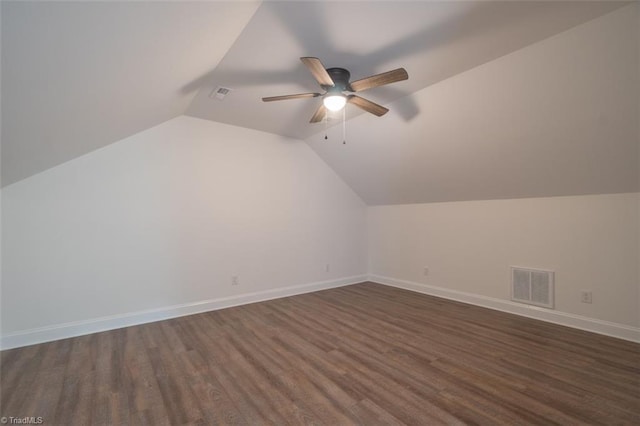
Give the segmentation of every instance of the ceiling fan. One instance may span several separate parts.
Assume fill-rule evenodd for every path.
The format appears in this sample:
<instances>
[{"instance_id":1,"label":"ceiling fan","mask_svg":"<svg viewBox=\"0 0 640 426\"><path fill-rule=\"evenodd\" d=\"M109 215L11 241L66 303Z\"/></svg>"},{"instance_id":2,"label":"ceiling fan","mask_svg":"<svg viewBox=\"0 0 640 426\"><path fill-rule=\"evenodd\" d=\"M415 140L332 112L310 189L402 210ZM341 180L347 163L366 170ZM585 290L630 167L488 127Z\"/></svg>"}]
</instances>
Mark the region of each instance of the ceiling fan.
<instances>
[{"instance_id":1,"label":"ceiling fan","mask_svg":"<svg viewBox=\"0 0 640 426\"><path fill-rule=\"evenodd\" d=\"M405 69L401 68L360 79L350 83L350 72L343 68L325 68L319 59L314 57L301 57L301 61L310 71L325 93L305 93L279 96L263 97L263 102L306 98L323 97L323 102L318 108L312 117L310 123L322 122L328 111L340 111L347 102L377 116L381 116L388 112L387 108L351 93L359 92L369 89L408 79L408 75Z\"/></svg>"}]
</instances>

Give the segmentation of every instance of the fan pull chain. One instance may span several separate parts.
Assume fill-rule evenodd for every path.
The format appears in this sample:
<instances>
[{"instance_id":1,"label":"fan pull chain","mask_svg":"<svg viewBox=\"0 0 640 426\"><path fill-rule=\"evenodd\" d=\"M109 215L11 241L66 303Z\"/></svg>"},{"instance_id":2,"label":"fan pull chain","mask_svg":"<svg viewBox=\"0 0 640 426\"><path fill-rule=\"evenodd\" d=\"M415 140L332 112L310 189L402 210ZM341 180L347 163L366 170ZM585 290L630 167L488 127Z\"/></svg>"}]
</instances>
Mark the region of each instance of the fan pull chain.
<instances>
[{"instance_id":1,"label":"fan pull chain","mask_svg":"<svg viewBox=\"0 0 640 426\"><path fill-rule=\"evenodd\" d=\"M343 109L343 144L346 144L346 104L345 107Z\"/></svg>"},{"instance_id":2,"label":"fan pull chain","mask_svg":"<svg viewBox=\"0 0 640 426\"><path fill-rule=\"evenodd\" d=\"M327 134L328 128L328 114L325 113L324 121L325 123L325 134L324 139L327 140L328 138Z\"/></svg>"}]
</instances>

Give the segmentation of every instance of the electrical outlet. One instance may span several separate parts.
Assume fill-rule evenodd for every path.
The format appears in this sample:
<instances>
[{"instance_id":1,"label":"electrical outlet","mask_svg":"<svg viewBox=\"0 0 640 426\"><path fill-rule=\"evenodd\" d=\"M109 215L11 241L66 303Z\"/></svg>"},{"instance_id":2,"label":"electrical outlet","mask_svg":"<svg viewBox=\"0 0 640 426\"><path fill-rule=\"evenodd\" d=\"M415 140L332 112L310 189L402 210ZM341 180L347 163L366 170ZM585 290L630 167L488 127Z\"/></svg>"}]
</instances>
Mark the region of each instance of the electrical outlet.
<instances>
[{"instance_id":1,"label":"electrical outlet","mask_svg":"<svg viewBox=\"0 0 640 426\"><path fill-rule=\"evenodd\" d=\"M423 274L424 276L428 276L429 274L429 267L425 266L423 269Z\"/></svg>"},{"instance_id":2,"label":"electrical outlet","mask_svg":"<svg viewBox=\"0 0 640 426\"><path fill-rule=\"evenodd\" d=\"M592 302L592 291L588 290L582 290L581 293L581 302L584 303L591 304Z\"/></svg>"},{"instance_id":3,"label":"electrical outlet","mask_svg":"<svg viewBox=\"0 0 640 426\"><path fill-rule=\"evenodd\" d=\"M234 285L239 285L239 277L236 275L235 275L231 277L231 284Z\"/></svg>"},{"instance_id":4,"label":"electrical outlet","mask_svg":"<svg viewBox=\"0 0 640 426\"><path fill-rule=\"evenodd\" d=\"M325 272L330 272L330 265L328 262L325 266Z\"/></svg>"}]
</instances>

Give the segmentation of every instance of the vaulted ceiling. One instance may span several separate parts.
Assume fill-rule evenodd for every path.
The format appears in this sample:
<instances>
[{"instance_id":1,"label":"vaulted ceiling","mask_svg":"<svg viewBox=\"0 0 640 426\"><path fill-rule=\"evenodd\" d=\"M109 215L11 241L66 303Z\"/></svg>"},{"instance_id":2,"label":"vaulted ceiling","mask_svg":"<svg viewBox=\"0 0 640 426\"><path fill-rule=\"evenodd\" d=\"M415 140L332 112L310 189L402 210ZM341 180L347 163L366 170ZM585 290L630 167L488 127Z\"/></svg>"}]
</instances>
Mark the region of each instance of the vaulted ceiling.
<instances>
[{"instance_id":1,"label":"vaulted ceiling","mask_svg":"<svg viewBox=\"0 0 640 426\"><path fill-rule=\"evenodd\" d=\"M7 185L161 123L185 112L199 87L185 89L186 84L216 67L249 21L259 4L254 2L15 2L2 1L2 76L2 184Z\"/></svg>"},{"instance_id":2,"label":"vaulted ceiling","mask_svg":"<svg viewBox=\"0 0 640 426\"><path fill-rule=\"evenodd\" d=\"M562 1L468 2L267 2L2 2L2 185L10 184L183 114L305 140L369 204L379 204L558 195L637 190L638 135L625 132L594 135L591 127L573 132L605 109L616 109L614 116L601 118L612 128L624 126L638 113L638 102L621 105L618 97L609 99L605 93L587 91L589 96L604 96L604 102L577 112L566 111L566 120L558 119L563 107L572 108L575 96L591 86L588 78L575 78L566 66L551 77L554 53L560 61L582 43L623 43L624 53L638 45L638 30L593 37L600 29L585 30L584 41L563 41L565 52L536 46L624 7L637 20L637 5L614 1L566 2ZM326 67L346 67L354 79L400 67L408 69L409 80L369 91L362 95L392 109L381 119L352 108L347 108L347 145L342 145L341 127L329 128L329 141L324 141L324 126L307 122L320 102L318 98L263 104L260 97L318 90L316 83L299 61L300 56L319 56ZM636 68L621 72L627 90L638 90ZM582 66L597 66L598 60L620 61L620 51L607 58L582 58ZM233 89L222 102L209 96L218 85ZM524 108L513 115L515 97ZM604 164L601 176L592 172L596 164ZM542 87L551 97L543 99L538 96ZM602 23L603 31L618 24ZM619 140L602 143L613 134ZM537 57L541 64L525 64Z\"/></svg>"}]
</instances>

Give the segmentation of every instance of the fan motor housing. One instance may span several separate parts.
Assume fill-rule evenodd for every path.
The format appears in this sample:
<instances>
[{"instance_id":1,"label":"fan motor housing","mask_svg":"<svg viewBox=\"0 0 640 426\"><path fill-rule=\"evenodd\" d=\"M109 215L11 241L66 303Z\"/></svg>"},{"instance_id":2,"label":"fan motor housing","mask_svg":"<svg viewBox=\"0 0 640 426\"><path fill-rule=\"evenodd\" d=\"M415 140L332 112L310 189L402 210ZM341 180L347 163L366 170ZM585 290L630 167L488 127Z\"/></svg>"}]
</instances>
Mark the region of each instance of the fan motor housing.
<instances>
[{"instance_id":1,"label":"fan motor housing","mask_svg":"<svg viewBox=\"0 0 640 426\"><path fill-rule=\"evenodd\" d=\"M328 68L326 70L334 82L334 86L323 85L321 86L324 90L332 92L339 91L341 92L346 90L351 92L349 84L350 76L350 72L343 68Z\"/></svg>"}]
</instances>

